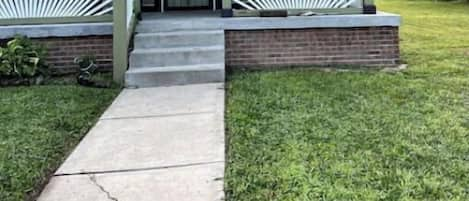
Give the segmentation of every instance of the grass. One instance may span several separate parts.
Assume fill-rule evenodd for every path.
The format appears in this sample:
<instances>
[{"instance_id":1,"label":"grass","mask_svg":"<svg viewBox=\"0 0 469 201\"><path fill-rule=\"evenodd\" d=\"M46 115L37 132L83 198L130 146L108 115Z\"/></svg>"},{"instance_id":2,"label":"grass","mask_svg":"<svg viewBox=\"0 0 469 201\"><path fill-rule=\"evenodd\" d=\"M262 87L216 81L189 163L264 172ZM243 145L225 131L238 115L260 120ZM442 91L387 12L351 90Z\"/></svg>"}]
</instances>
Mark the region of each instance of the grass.
<instances>
[{"instance_id":1,"label":"grass","mask_svg":"<svg viewBox=\"0 0 469 201\"><path fill-rule=\"evenodd\" d=\"M73 85L48 85L44 86L0 88L0 201L18 201L32 199L38 192L40 186L46 182L51 172L59 166L65 157L80 140L118 93L119 89L102 89L86 88Z\"/></svg>"},{"instance_id":2,"label":"grass","mask_svg":"<svg viewBox=\"0 0 469 201\"><path fill-rule=\"evenodd\" d=\"M232 201L321 200L359 201L390 200L460 201L469 200L469 26L469 4L427 1L378 0L378 7L382 10L399 13L404 17L401 29L401 47L404 61L409 64L409 69L400 73L362 72L323 72L311 70L297 70L247 73L239 72L231 76L228 87L227 124L229 149L226 176L227 199Z\"/></svg>"}]
</instances>

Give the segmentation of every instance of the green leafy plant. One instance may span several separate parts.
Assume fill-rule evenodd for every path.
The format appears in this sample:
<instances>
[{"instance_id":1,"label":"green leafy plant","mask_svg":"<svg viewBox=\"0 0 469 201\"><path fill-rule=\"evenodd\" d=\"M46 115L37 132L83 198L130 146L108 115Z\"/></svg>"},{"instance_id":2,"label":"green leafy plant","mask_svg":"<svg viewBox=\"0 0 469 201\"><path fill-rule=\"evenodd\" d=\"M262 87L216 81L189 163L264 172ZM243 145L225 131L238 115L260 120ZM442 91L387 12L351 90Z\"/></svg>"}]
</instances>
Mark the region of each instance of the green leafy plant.
<instances>
[{"instance_id":1,"label":"green leafy plant","mask_svg":"<svg viewBox=\"0 0 469 201\"><path fill-rule=\"evenodd\" d=\"M7 43L5 47L0 47L0 78L15 78L19 79L24 78L29 78L47 74L47 66L45 63L46 50L43 47L35 44L29 39L23 36L17 36Z\"/></svg>"}]
</instances>

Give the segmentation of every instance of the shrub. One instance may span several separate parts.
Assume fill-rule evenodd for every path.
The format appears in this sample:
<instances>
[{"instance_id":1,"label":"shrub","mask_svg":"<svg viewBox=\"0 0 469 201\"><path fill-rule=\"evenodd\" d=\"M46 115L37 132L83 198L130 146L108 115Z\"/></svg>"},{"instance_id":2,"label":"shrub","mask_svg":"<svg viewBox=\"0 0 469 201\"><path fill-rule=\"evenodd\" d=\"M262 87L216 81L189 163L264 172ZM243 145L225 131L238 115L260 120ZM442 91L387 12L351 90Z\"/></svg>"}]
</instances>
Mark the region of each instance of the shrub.
<instances>
[{"instance_id":1,"label":"shrub","mask_svg":"<svg viewBox=\"0 0 469 201\"><path fill-rule=\"evenodd\" d=\"M17 36L7 43L5 47L0 47L0 79L6 78L7 79L19 79L30 78L35 77L39 75L43 75L47 74L47 66L45 63L46 50L43 47L35 44L29 39L25 37L21 36Z\"/></svg>"}]
</instances>

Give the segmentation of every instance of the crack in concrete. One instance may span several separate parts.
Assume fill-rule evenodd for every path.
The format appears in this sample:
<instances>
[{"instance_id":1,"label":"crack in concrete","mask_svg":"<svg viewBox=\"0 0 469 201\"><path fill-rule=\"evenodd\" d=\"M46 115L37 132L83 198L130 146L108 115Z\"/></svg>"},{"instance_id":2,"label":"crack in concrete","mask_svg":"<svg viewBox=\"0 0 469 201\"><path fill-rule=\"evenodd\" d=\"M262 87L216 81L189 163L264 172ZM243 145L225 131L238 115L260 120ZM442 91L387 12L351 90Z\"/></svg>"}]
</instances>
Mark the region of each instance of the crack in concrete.
<instances>
[{"instance_id":1,"label":"crack in concrete","mask_svg":"<svg viewBox=\"0 0 469 201\"><path fill-rule=\"evenodd\" d=\"M99 191L101 191L106 194L107 198L112 201L119 201L116 197L112 196L110 192L105 189L104 186L100 185L97 181L97 179L95 175L89 175L90 182L91 181L93 181L91 182L101 190Z\"/></svg>"}]
</instances>

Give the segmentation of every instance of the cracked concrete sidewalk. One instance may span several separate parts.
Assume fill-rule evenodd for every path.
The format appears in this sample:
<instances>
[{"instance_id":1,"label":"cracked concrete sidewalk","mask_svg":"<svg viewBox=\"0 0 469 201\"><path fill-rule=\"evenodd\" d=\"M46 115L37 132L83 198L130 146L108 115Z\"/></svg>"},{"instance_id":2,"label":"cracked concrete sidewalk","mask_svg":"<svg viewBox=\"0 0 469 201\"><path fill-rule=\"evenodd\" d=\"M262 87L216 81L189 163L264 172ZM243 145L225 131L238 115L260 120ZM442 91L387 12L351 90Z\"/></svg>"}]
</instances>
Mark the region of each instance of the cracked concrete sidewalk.
<instances>
[{"instance_id":1,"label":"cracked concrete sidewalk","mask_svg":"<svg viewBox=\"0 0 469 201\"><path fill-rule=\"evenodd\" d=\"M224 199L223 182L225 158L224 125L224 88L222 83L150 88L134 89L125 89L103 115L98 122L56 172L37 201L195 201L215 201Z\"/></svg>"}]
</instances>

